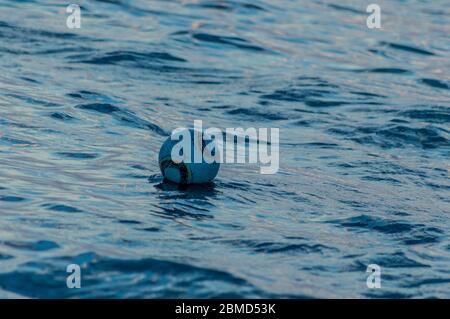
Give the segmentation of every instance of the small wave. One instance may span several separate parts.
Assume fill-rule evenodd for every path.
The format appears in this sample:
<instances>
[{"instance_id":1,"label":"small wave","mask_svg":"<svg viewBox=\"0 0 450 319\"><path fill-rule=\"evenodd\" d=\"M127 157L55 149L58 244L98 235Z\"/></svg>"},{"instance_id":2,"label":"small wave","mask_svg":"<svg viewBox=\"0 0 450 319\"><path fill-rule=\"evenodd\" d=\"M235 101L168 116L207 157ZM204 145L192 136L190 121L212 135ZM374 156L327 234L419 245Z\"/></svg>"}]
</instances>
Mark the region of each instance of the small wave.
<instances>
[{"instance_id":1,"label":"small wave","mask_svg":"<svg viewBox=\"0 0 450 319\"><path fill-rule=\"evenodd\" d=\"M8 241L0 242L1 243L6 246L16 249L22 250L37 251L46 251L55 249L60 248L58 244L54 242L46 240L41 240L33 242L21 241Z\"/></svg>"},{"instance_id":2,"label":"small wave","mask_svg":"<svg viewBox=\"0 0 450 319\"><path fill-rule=\"evenodd\" d=\"M148 129L162 136L166 136L169 134L167 132L157 125L146 120L141 118L129 111L123 110L118 107L108 103L91 103L87 104L80 104L75 107L83 110L94 111L101 114L106 114L111 115L120 122L124 125L136 128L143 129Z\"/></svg>"},{"instance_id":3,"label":"small wave","mask_svg":"<svg viewBox=\"0 0 450 319\"><path fill-rule=\"evenodd\" d=\"M235 47L240 49L254 51L263 52L267 51L265 48L249 43L250 42L240 37L222 36L205 33L195 33L191 36L195 39L202 42L206 42L218 44L223 44Z\"/></svg>"},{"instance_id":4,"label":"small wave","mask_svg":"<svg viewBox=\"0 0 450 319\"><path fill-rule=\"evenodd\" d=\"M79 213L83 211L79 209L74 207L63 204L44 204L43 207L46 207L48 210L53 211L67 213Z\"/></svg>"},{"instance_id":5,"label":"small wave","mask_svg":"<svg viewBox=\"0 0 450 319\"><path fill-rule=\"evenodd\" d=\"M26 201L26 198L18 196L6 195L4 196L0 196L0 201L13 203Z\"/></svg>"},{"instance_id":6,"label":"small wave","mask_svg":"<svg viewBox=\"0 0 450 319\"><path fill-rule=\"evenodd\" d=\"M435 79L423 78L424 79L420 79L419 82L431 87L435 88L442 89L450 90L450 86L447 84L441 81Z\"/></svg>"},{"instance_id":7,"label":"small wave","mask_svg":"<svg viewBox=\"0 0 450 319\"><path fill-rule=\"evenodd\" d=\"M33 298L70 298L75 297L84 298L206 298L224 297L222 298L268 297L273 295L264 292L242 279L226 272L194 266L184 263L148 258L144 259L123 259L107 258L90 252L75 256L50 259L20 265L17 270L0 274L0 287L6 291ZM66 265L76 263L82 265L83 277L83 286L79 289L66 289ZM29 290L30 281L41 288L39 289ZM218 290L215 286L211 286L211 281L222 288ZM126 276L116 275L124 272ZM101 280L97 274L102 274Z\"/></svg>"},{"instance_id":8,"label":"small wave","mask_svg":"<svg viewBox=\"0 0 450 319\"><path fill-rule=\"evenodd\" d=\"M421 55L431 56L435 55L435 54L427 50L422 49L415 47L412 46L399 44L387 42L381 42L381 45L390 47L390 48L394 49L408 52Z\"/></svg>"},{"instance_id":9,"label":"small wave","mask_svg":"<svg viewBox=\"0 0 450 319\"><path fill-rule=\"evenodd\" d=\"M337 249L320 244L312 244L300 243L294 244L275 242L265 242L249 240L235 240L231 241L227 241L224 243L230 244L234 246L248 248L252 249L255 253L267 253L271 254L282 253L300 253L309 254L313 253L322 254L328 250L333 251L337 251Z\"/></svg>"},{"instance_id":10,"label":"small wave","mask_svg":"<svg viewBox=\"0 0 450 319\"><path fill-rule=\"evenodd\" d=\"M424 149L436 149L448 147L450 145L450 141L448 135L449 133L443 129L430 125L423 127L416 127L401 125L387 125L383 127L362 127L354 129L355 128L335 128L329 129L329 131L340 135L344 135L350 139L361 144L374 144L384 148L402 148L410 146L417 146Z\"/></svg>"},{"instance_id":11,"label":"small wave","mask_svg":"<svg viewBox=\"0 0 450 319\"><path fill-rule=\"evenodd\" d=\"M373 258L371 261L376 264L382 265L387 268L430 268L430 266L421 262L415 260L406 256L404 252L398 251L391 254L382 254Z\"/></svg>"},{"instance_id":12,"label":"small wave","mask_svg":"<svg viewBox=\"0 0 450 319\"><path fill-rule=\"evenodd\" d=\"M386 67L384 68L372 68L355 70L352 72L363 72L389 74L411 74L412 72L406 69L400 68L390 67Z\"/></svg>"},{"instance_id":13,"label":"small wave","mask_svg":"<svg viewBox=\"0 0 450 319\"><path fill-rule=\"evenodd\" d=\"M115 51L113 52L109 52L99 57L94 57L87 60L83 60L78 62L84 63L105 65L110 64L115 64L121 62L127 61L134 62L138 64L145 63L159 62L163 61L180 62L186 62L186 60L172 55L168 53L162 52L151 52L145 53L130 51Z\"/></svg>"},{"instance_id":14,"label":"small wave","mask_svg":"<svg viewBox=\"0 0 450 319\"><path fill-rule=\"evenodd\" d=\"M57 152L56 154L59 156L66 158L72 159L83 160L95 159L99 157L99 155L94 153L75 152Z\"/></svg>"},{"instance_id":15,"label":"small wave","mask_svg":"<svg viewBox=\"0 0 450 319\"><path fill-rule=\"evenodd\" d=\"M224 0L219 2L215 1L203 1L199 3L194 3L194 6L208 9L212 9L224 11L239 11L245 9L243 10L256 11L265 11L265 10L262 6L258 5L248 2L240 2Z\"/></svg>"},{"instance_id":16,"label":"small wave","mask_svg":"<svg viewBox=\"0 0 450 319\"><path fill-rule=\"evenodd\" d=\"M425 122L432 123L446 123L450 122L450 110L448 107L440 106L424 106L422 107L418 107L414 109L405 111L399 112L399 115L412 119L418 119Z\"/></svg>"},{"instance_id":17,"label":"small wave","mask_svg":"<svg viewBox=\"0 0 450 319\"><path fill-rule=\"evenodd\" d=\"M335 4L328 4L327 6L331 8L336 10L343 11L347 12L361 15L365 14L363 10L354 9L354 8L347 6Z\"/></svg>"},{"instance_id":18,"label":"small wave","mask_svg":"<svg viewBox=\"0 0 450 319\"><path fill-rule=\"evenodd\" d=\"M275 90L273 93L267 94L262 94L259 99L264 99L280 101L295 102L306 102L310 101L313 105L315 100L319 98L333 95L337 93L338 86L320 78L310 77L300 77L292 84L285 88Z\"/></svg>"},{"instance_id":19,"label":"small wave","mask_svg":"<svg viewBox=\"0 0 450 319\"><path fill-rule=\"evenodd\" d=\"M238 108L236 109L230 110L226 112L227 114L234 115L239 115L239 116L243 115L250 118L254 118L257 120L259 119L275 121L276 120L285 120L289 118L281 114L267 112L263 112L258 110L254 108Z\"/></svg>"},{"instance_id":20,"label":"small wave","mask_svg":"<svg viewBox=\"0 0 450 319\"><path fill-rule=\"evenodd\" d=\"M62 112L54 112L50 114L50 117L54 119L60 120L62 121L67 122L71 121L75 119L74 117L66 113Z\"/></svg>"},{"instance_id":21,"label":"small wave","mask_svg":"<svg viewBox=\"0 0 450 319\"><path fill-rule=\"evenodd\" d=\"M104 114L111 114L115 112L119 112L120 110L119 108L113 105L106 103L91 103L87 104L77 105L76 107L80 109L93 111Z\"/></svg>"},{"instance_id":22,"label":"small wave","mask_svg":"<svg viewBox=\"0 0 450 319\"><path fill-rule=\"evenodd\" d=\"M392 238L398 240L406 245L415 245L439 242L443 232L439 229L435 227L429 227L424 225L386 219L364 215L358 215L360 216L351 217L346 219L333 221L331 222L350 229L359 229L367 231L374 230L378 232L392 236Z\"/></svg>"}]
</instances>

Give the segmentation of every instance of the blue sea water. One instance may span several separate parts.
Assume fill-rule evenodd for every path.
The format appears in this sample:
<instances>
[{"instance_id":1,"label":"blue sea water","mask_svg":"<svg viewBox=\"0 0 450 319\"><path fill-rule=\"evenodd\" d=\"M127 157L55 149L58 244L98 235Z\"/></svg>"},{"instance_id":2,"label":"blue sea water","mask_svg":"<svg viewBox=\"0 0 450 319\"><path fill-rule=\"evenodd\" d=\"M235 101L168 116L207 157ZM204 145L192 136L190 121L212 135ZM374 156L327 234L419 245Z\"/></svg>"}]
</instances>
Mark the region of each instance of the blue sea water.
<instances>
[{"instance_id":1,"label":"blue sea water","mask_svg":"<svg viewBox=\"0 0 450 319\"><path fill-rule=\"evenodd\" d=\"M96 0L70 1L81 5L82 29L67 29L65 8L70 2L46 0L0 1L0 297L79 298L277 297L440 298L450 298L450 44L449 1L393 0L377 1L382 11L382 30L366 28L366 6L374 1L167 0L163 1ZM192 125L194 119L202 119L205 127L280 127L280 171L274 175L260 175L258 165L223 165L214 184L182 188L162 181L157 162L159 147L174 128ZM82 267L82 289L66 288L66 266L75 263ZM381 266L381 289L369 289L366 285L368 264Z\"/></svg>"}]
</instances>

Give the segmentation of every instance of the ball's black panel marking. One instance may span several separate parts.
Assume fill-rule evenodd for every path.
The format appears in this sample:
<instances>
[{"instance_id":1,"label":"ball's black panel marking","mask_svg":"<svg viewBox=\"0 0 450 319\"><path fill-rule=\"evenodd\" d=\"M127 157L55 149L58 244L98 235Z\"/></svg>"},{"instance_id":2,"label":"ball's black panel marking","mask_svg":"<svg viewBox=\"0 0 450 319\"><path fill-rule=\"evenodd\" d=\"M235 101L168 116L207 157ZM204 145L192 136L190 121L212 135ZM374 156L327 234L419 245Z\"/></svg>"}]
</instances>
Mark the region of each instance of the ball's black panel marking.
<instances>
[{"instance_id":1,"label":"ball's black panel marking","mask_svg":"<svg viewBox=\"0 0 450 319\"><path fill-rule=\"evenodd\" d=\"M162 159L160 162L160 168L164 175L165 173L165 169L170 168L177 168L180 173L180 184L188 184L189 182L189 170L185 164L186 163L180 162L182 163L177 163L173 162L171 158L169 157Z\"/></svg>"}]
</instances>

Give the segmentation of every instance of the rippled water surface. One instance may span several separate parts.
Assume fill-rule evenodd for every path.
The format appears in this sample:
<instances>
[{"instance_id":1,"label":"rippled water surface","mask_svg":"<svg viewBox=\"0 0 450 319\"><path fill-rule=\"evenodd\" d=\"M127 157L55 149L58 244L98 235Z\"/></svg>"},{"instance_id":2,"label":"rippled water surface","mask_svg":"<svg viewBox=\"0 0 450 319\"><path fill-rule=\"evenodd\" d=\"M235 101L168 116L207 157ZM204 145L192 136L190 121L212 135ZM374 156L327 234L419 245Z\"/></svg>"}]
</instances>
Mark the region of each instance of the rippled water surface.
<instances>
[{"instance_id":1,"label":"rippled water surface","mask_svg":"<svg viewBox=\"0 0 450 319\"><path fill-rule=\"evenodd\" d=\"M65 3L50 0L0 1L0 297L112 297L117 298L194 297L450 297L450 162L450 30L448 1L378 1L382 10L382 30L366 28L366 1L175 0L171 1L82 0L82 29L67 29ZM202 119L205 127L280 127L280 169L277 175L261 175L256 165L223 165L214 184L183 189L162 181L157 161L159 147L173 128L191 125L194 119ZM74 262L82 266L82 289L66 289L66 266ZM366 266L375 263L382 267L382 289L366 288Z\"/></svg>"}]
</instances>

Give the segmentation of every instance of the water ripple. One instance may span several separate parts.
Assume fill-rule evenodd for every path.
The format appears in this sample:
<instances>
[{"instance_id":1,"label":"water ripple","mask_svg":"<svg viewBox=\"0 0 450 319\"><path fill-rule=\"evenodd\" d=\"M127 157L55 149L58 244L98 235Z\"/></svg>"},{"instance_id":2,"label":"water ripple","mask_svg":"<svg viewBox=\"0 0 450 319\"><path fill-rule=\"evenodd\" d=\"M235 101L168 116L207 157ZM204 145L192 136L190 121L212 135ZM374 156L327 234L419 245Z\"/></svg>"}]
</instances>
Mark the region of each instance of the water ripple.
<instances>
[{"instance_id":1,"label":"water ripple","mask_svg":"<svg viewBox=\"0 0 450 319\"><path fill-rule=\"evenodd\" d=\"M445 22L448 11L438 2L410 0L406 11L403 1L385 1L382 5L382 31L366 28L366 5L356 0L338 4L330 0L304 2L256 0L191 1L99 0L82 2L82 29L67 29L64 7L49 0L22 1L4 0L0 8L0 297L85 298L272 298L323 297L338 298L448 298L450 253L449 192L450 118L449 29ZM208 185L179 186L162 179L157 160L159 148L173 128L191 126L194 119L202 119L205 127L280 128L279 173L262 176L259 165L222 164L218 177ZM382 267L382 289L370 290L365 287L367 265L375 263ZM66 266L75 262L82 267L82 289L66 289ZM422 27L410 29L411 20Z\"/></svg>"}]
</instances>

